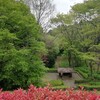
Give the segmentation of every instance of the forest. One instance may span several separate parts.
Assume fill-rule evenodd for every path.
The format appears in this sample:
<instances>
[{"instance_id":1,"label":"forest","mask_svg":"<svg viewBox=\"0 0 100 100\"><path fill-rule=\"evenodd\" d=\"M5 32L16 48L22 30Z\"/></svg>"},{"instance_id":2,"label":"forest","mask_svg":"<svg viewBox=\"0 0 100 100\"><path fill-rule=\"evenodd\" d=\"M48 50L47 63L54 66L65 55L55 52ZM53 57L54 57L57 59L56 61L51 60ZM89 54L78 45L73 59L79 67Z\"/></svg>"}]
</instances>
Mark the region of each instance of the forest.
<instances>
[{"instance_id":1,"label":"forest","mask_svg":"<svg viewBox=\"0 0 100 100\"><path fill-rule=\"evenodd\" d=\"M18 90L18 94L15 90L15 95L21 94L23 97L23 99L17 99L21 97L20 96L16 99L14 99L14 94L4 93L0 90L0 100L47 100L44 96L45 99L41 99L42 97L41 90L45 94L47 90L48 95L49 99L52 94L52 98L48 100L72 100L71 97L73 97L73 100L98 100L100 99L100 97L95 94L84 92L82 93L88 93L84 95L90 99L83 99L81 92L79 92L80 99L76 98L78 93L75 93L76 97L71 96L63 98L65 92L58 90L58 94L52 90L52 92L49 91L49 87L46 89L48 82L43 80L44 75L49 72L55 72L59 68L71 68L83 78L79 80L75 79L76 89L83 86L87 90L91 90L96 89L100 92L100 0L84 0L84 2L76 4L72 6L70 12L66 14L61 13L54 15L55 11L55 7L50 0L0 0L0 88L11 91L20 88L27 89L30 95L26 95L31 99L25 99L26 94L21 90ZM60 89L64 89L67 87L63 85L62 79L50 81L55 90L59 88ZM35 95L41 96L40 99L32 95L30 91L33 91ZM57 99L55 95L59 95L63 94L63 96ZM36 94L36 91L39 91L40 94ZM69 90L68 94L69 93L74 90ZM32 89L30 84L33 84ZM40 89L39 87L45 87ZM31 96L34 97L35 98L31 98ZM4 95L4 99L2 99ZM30 87L28 90L29 85ZM90 97L91 94L91 99ZM74 92L73 93L74 96Z\"/></svg>"}]
</instances>

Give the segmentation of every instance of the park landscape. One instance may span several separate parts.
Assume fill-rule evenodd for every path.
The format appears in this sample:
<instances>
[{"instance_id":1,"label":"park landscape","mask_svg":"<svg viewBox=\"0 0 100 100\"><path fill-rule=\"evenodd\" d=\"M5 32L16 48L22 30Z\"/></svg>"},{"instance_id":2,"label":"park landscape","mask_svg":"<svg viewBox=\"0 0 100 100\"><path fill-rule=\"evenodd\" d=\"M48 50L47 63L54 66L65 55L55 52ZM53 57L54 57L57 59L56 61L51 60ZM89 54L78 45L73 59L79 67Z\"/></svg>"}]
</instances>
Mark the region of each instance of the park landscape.
<instances>
[{"instance_id":1,"label":"park landscape","mask_svg":"<svg viewBox=\"0 0 100 100\"><path fill-rule=\"evenodd\" d=\"M100 0L86 0L82 3L75 4L67 14L59 13L55 13L55 6L51 0L0 0L0 100L100 100Z\"/></svg>"}]
</instances>

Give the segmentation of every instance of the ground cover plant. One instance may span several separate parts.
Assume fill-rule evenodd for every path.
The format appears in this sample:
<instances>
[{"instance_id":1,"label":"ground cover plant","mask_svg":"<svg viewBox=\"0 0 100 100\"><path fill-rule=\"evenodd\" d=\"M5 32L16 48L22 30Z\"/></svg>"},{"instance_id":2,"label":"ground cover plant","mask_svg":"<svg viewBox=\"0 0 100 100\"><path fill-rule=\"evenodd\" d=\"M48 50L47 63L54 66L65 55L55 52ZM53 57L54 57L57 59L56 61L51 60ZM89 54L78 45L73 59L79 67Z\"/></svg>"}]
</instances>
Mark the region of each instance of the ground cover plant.
<instances>
[{"instance_id":1,"label":"ground cover plant","mask_svg":"<svg viewBox=\"0 0 100 100\"><path fill-rule=\"evenodd\" d=\"M94 88L98 90L100 90L100 81L99 83L100 78L100 74L94 71L92 78L90 77L90 73L88 68L86 67L78 67L74 69L79 73L79 74L83 76L84 79L80 80L75 80L75 82L77 86L77 87L82 86L86 89L89 90L93 90Z\"/></svg>"},{"instance_id":2,"label":"ground cover plant","mask_svg":"<svg viewBox=\"0 0 100 100\"><path fill-rule=\"evenodd\" d=\"M10 91L2 92L4 91L0 90L0 100L100 100L100 95L95 93L97 92L96 91L92 92L89 92L82 89L84 88L79 89L81 90L76 91L73 89L67 89L63 91L64 90L54 90L49 87L51 86L48 86L43 88L39 87L41 88L36 88L35 86L31 85L27 91L22 89L15 90L12 92L8 92Z\"/></svg>"}]
</instances>

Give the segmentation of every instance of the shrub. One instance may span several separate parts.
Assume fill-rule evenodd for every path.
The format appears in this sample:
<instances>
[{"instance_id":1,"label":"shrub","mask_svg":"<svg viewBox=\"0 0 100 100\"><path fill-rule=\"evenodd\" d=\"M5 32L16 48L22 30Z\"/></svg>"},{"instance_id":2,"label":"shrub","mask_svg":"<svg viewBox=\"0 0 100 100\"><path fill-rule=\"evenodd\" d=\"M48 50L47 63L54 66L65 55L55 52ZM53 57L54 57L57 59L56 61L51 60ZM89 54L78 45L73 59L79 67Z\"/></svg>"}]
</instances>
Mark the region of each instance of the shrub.
<instances>
[{"instance_id":1,"label":"shrub","mask_svg":"<svg viewBox=\"0 0 100 100\"><path fill-rule=\"evenodd\" d=\"M88 78L88 73L84 73L84 72L80 70L75 70L79 72L78 73L82 75L83 77L84 78Z\"/></svg>"},{"instance_id":2,"label":"shrub","mask_svg":"<svg viewBox=\"0 0 100 100\"><path fill-rule=\"evenodd\" d=\"M51 86L59 86L64 85L63 81L61 80L51 80L50 82Z\"/></svg>"},{"instance_id":3,"label":"shrub","mask_svg":"<svg viewBox=\"0 0 100 100\"><path fill-rule=\"evenodd\" d=\"M41 88L37 88L32 85L31 85L27 91L26 91L22 89L15 90L12 92L6 91L8 92L2 92L4 91L0 90L0 100L100 100L100 95L96 94L96 92L90 92L83 90L74 91L73 89L61 90L53 90L48 87Z\"/></svg>"},{"instance_id":4,"label":"shrub","mask_svg":"<svg viewBox=\"0 0 100 100\"><path fill-rule=\"evenodd\" d=\"M95 90L100 90L100 85L91 85L85 84L81 84L77 86L77 88L82 87L80 86L84 87L84 89L88 90L92 90L97 89Z\"/></svg>"},{"instance_id":5,"label":"shrub","mask_svg":"<svg viewBox=\"0 0 100 100\"><path fill-rule=\"evenodd\" d=\"M76 85L77 84L82 83L86 83L90 82L89 78L88 80L84 79L85 80L75 80Z\"/></svg>"},{"instance_id":6,"label":"shrub","mask_svg":"<svg viewBox=\"0 0 100 100\"><path fill-rule=\"evenodd\" d=\"M67 88L67 86L62 85L60 86L54 86L53 89L56 90L61 90L59 89L63 90L66 90Z\"/></svg>"},{"instance_id":7,"label":"shrub","mask_svg":"<svg viewBox=\"0 0 100 100\"><path fill-rule=\"evenodd\" d=\"M47 70L47 72L57 72L57 69L53 68L46 68Z\"/></svg>"},{"instance_id":8,"label":"shrub","mask_svg":"<svg viewBox=\"0 0 100 100\"><path fill-rule=\"evenodd\" d=\"M63 60L60 65L61 67L65 68L69 66L68 61L67 63L66 58L64 62Z\"/></svg>"},{"instance_id":9,"label":"shrub","mask_svg":"<svg viewBox=\"0 0 100 100\"><path fill-rule=\"evenodd\" d=\"M94 74L94 79L99 80L100 80L100 74Z\"/></svg>"},{"instance_id":10,"label":"shrub","mask_svg":"<svg viewBox=\"0 0 100 100\"><path fill-rule=\"evenodd\" d=\"M90 85L100 85L100 82L89 82Z\"/></svg>"}]
</instances>

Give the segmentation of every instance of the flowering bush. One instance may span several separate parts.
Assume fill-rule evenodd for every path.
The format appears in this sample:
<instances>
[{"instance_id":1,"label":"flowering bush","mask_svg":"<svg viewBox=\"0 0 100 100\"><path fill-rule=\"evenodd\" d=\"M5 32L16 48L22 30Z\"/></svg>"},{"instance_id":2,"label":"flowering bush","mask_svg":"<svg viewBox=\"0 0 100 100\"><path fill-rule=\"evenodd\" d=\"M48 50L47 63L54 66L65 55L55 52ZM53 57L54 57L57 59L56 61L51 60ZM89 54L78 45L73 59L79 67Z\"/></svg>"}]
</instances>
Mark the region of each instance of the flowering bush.
<instances>
[{"instance_id":1,"label":"flowering bush","mask_svg":"<svg viewBox=\"0 0 100 100\"><path fill-rule=\"evenodd\" d=\"M53 90L48 87L40 88L36 88L35 86L31 85L27 91L22 89L19 89L12 92L8 91L4 92L1 90L0 91L0 100L100 100L100 95L97 95L96 92L89 92L81 89L81 90L76 91L73 89L67 89L63 91L64 90Z\"/></svg>"}]
</instances>

